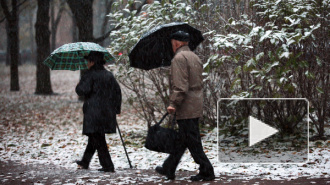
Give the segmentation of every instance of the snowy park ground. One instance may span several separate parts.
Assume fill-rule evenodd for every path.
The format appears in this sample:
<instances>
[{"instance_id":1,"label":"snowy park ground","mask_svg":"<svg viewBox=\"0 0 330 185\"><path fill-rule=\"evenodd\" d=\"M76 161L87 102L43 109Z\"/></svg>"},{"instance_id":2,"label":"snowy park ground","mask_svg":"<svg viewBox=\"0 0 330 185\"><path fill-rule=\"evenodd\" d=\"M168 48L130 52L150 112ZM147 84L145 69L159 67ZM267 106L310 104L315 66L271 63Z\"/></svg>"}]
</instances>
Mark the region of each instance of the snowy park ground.
<instances>
[{"instance_id":1,"label":"snowy park ground","mask_svg":"<svg viewBox=\"0 0 330 185\"><path fill-rule=\"evenodd\" d=\"M74 89L79 80L79 71L51 71L52 88L56 95L48 96L35 95L36 79L35 66L31 65L19 66L20 92L9 92L10 76L9 67L0 63L0 162L15 161L25 165L32 164L49 164L69 169L76 169L77 165L73 162L81 158L87 143L87 137L82 135L82 102L78 101ZM202 139L205 152L213 165L217 177L225 176L236 176L243 179L252 179L256 178L269 179L293 179L301 177L314 178L330 178L330 141L316 141L310 143L309 160L306 164L223 164L218 161L217 133L216 128L212 130L205 130L205 135ZM123 102L121 115L117 119L127 146L128 153L134 168L140 170L153 169L164 161L168 155L150 151L143 147L143 142L147 132L147 126L145 122L137 117L127 104ZM121 170L129 168L122 144L118 133L105 136L110 149L110 153L116 169ZM189 171L198 172L198 165L194 161L187 150L178 167L178 171ZM91 171L100 168L97 155L95 155L90 166ZM325 131L329 134L329 128Z\"/></svg>"}]
</instances>

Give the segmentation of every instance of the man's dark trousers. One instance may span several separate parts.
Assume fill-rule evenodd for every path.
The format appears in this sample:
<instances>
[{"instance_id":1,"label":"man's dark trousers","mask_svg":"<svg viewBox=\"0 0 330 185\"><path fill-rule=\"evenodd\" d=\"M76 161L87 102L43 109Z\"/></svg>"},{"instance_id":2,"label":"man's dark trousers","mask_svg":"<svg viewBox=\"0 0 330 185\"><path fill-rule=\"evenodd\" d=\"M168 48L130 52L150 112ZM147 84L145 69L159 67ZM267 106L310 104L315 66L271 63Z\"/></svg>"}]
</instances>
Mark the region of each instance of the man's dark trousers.
<instances>
[{"instance_id":1,"label":"man's dark trousers","mask_svg":"<svg viewBox=\"0 0 330 185\"><path fill-rule=\"evenodd\" d=\"M182 156L187 148L188 148L195 162L200 165L199 171L200 170L199 174L205 176L210 176L214 175L214 171L213 167L204 152L202 146L199 128L198 122L198 118L194 118L196 119L189 119L177 120L179 127L179 133L181 137L182 146L178 149L176 153L170 155L165 161L163 165L164 172L165 170L167 174L174 174Z\"/></svg>"},{"instance_id":2,"label":"man's dark trousers","mask_svg":"<svg viewBox=\"0 0 330 185\"><path fill-rule=\"evenodd\" d=\"M86 164L89 164L96 150L97 150L100 163L103 168L109 168L114 167L113 163L110 156L107 146L104 134L96 133L88 135L88 143L82 159L82 162Z\"/></svg>"}]
</instances>

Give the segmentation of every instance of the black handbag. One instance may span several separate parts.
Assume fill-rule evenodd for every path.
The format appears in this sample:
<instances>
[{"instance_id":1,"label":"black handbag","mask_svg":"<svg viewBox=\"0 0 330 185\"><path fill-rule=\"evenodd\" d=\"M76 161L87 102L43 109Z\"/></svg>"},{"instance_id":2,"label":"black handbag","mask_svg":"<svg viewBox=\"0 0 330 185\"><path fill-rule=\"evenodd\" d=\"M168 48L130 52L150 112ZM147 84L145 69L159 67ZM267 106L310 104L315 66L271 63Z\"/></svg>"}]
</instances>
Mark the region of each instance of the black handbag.
<instances>
[{"instance_id":1,"label":"black handbag","mask_svg":"<svg viewBox=\"0 0 330 185\"><path fill-rule=\"evenodd\" d=\"M171 154L175 152L180 146L181 145L179 133L174 130L175 119L175 115L172 124L172 128L166 128L159 126L168 114L167 112L161 119L159 122L152 126L148 129L148 133L146 138L145 147L150 150L158 152L167 153Z\"/></svg>"}]
</instances>

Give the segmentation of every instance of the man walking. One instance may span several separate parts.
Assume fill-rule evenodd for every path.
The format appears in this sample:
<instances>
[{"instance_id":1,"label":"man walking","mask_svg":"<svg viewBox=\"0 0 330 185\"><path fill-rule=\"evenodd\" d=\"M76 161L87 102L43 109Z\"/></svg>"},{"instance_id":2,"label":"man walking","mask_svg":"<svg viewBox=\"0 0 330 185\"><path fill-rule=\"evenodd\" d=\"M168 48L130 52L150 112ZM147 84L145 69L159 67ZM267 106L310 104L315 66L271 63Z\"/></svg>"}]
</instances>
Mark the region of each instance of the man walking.
<instances>
[{"instance_id":1,"label":"man walking","mask_svg":"<svg viewBox=\"0 0 330 185\"><path fill-rule=\"evenodd\" d=\"M170 114L175 113L179 127L179 133L182 138L183 146L178 149L176 153L170 155L164 162L162 167L156 167L156 171L161 174L166 176L169 179L174 179L177 166L187 147L188 148L195 162L200 165L199 172L196 176L192 176L190 180L195 181L204 180L209 181L215 179L213 167L203 150L200 134L198 122L203 113L203 97L202 74L203 70L202 63L198 56L191 51L188 45L189 43L189 34L182 31L178 31L171 35L171 44L175 55L171 63L171 83L172 91L170 97L170 104L167 110Z\"/></svg>"}]
</instances>

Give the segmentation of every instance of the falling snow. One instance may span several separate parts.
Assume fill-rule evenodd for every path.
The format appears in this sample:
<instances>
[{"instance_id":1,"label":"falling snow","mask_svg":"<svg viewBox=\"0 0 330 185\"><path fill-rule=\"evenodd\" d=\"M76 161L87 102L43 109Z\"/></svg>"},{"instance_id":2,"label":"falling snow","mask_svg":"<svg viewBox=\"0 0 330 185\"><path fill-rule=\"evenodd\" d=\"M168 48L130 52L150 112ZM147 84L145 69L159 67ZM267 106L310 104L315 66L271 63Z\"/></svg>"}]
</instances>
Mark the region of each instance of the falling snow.
<instances>
[{"instance_id":1,"label":"falling snow","mask_svg":"<svg viewBox=\"0 0 330 185\"><path fill-rule=\"evenodd\" d=\"M52 96L39 96L34 94L35 88L35 66L29 65L20 66L20 92L9 92L9 68L1 64L0 79L0 114L0 161L16 161L22 164L51 164L69 169L76 169L77 165L73 162L81 158L87 143L87 136L82 136L82 102L78 101L74 89L79 79L79 72L65 71L51 71L52 89L56 94ZM292 179L300 177L318 178L319 177L330 178L330 141L317 141L310 144L309 162L305 164L223 164L218 161L217 133L215 129L207 132L203 139L204 150L214 167L217 176L226 175L239 176L244 179L262 178L267 179ZM138 169L153 169L164 161L168 155L150 151L142 146L147 132L147 124L131 111L129 105L124 102L122 113L118 118L118 122L126 143L128 153L134 167ZM125 169L129 167L118 133L106 135L110 153L116 169ZM198 171L198 166L194 161L187 150L179 165L177 170ZM90 165L91 171L101 168L96 154ZM135 183L131 178L122 178L123 183ZM157 177L144 178L146 182L155 180ZM94 178L91 182L97 183L100 179Z\"/></svg>"}]
</instances>

